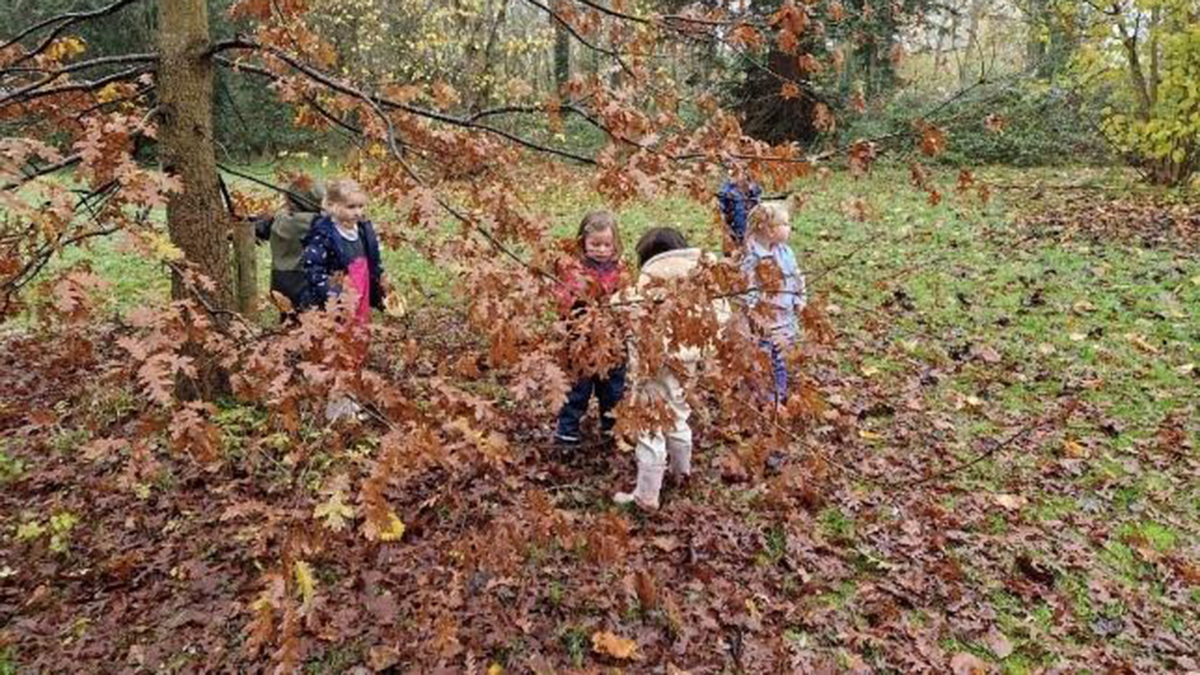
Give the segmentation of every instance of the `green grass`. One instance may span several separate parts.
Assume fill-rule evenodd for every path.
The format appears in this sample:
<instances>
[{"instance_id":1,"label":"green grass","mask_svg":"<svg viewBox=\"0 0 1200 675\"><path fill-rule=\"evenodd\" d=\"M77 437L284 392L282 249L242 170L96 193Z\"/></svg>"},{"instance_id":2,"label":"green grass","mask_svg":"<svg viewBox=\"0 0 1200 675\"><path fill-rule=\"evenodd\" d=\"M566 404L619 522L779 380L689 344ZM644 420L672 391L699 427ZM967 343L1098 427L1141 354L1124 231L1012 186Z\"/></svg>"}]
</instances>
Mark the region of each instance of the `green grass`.
<instances>
[{"instance_id":1,"label":"green grass","mask_svg":"<svg viewBox=\"0 0 1200 675\"><path fill-rule=\"evenodd\" d=\"M0 486L19 479L24 475L26 469L25 463L18 457L11 455L4 444L0 444Z\"/></svg>"}]
</instances>

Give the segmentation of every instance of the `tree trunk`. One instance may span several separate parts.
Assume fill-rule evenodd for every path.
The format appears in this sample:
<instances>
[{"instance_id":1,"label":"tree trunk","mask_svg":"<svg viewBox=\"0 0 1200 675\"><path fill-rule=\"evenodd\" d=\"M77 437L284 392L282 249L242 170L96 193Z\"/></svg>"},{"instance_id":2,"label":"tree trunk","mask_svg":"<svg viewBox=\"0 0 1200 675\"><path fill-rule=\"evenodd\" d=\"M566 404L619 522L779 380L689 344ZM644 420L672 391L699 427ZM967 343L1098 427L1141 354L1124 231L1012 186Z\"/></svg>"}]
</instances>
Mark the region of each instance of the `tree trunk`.
<instances>
[{"instance_id":1,"label":"tree trunk","mask_svg":"<svg viewBox=\"0 0 1200 675\"><path fill-rule=\"evenodd\" d=\"M167 225L171 241L184 253L187 263L213 282L211 290L189 285L177 275L173 278L172 295L178 299L199 294L212 310L229 310L233 307L232 274L229 239L230 224L222 203L215 157L213 129L213 66L206 52L210 46L207 0L158 0L160 62L157 81L159 116L159 151L163 170L179 179L183 188L169 197L167 204ZM180 383L181 395L208 397L218 394L222 388L220 372L202 372L197 383Z\"/></svg>"},{"instance_id":2,"label":"tree trunk","mask_svg":"<svg viewBox=\"0 0 1200 675\"><path fill-rule=\"evenodd\" d=\"M1160 82L1160 56L1159 31L1161 20L1161 7L1155 6L1151 13L1151 22L1149 28L1149 48L1150 68L1148 88L1149 99L1151 106L1157 103L1158 97L1158 86Z\"/></svg>"},{"instance_id":3,"label":"tree trunk","mask_svg":"<svg viewBox=\"0 0 1200 675\"><path fill-rule=\"evenodd\" d=\"M1138 32L1140 28L1140 20L1135 23L1132 33L1127 33L1122 23L1118 23L1122 43L1126 52L1128 72L1131 84L1137 98L1139 118L1143 121L1149 121L1150 117L1151 103L1149 93L1138 50Z\"/></svg>"},{"instance_id":4,"label":"tree trunk","mask_svg":"<svg viewBox=\"0 0 1200 675\"><path fill-rule=\"evenodd\" d=\"M1043 64L1047 53L1046 44L1042 34L1042 28L1046 26L1047 0L1030 0L1026 26L1027 32L1025 53L1026 65L1026 71L1035 72L1040 76L1044 73Z\"/></svg>"},{"instance_id":5,"label":"tree trunk","mask_svg":"<svg viewBox=\"0 0 1200 675\"><path fill-rule=\"evenodd\" d=\"M235 224L233 237L237 294L237 308L239 313L253 321L257 315L258 305L258 287L256 238L253 223L246 221Z\"/></svg>"},{"instance_id":6,"label":"tree trunk","mask_svg":"<svg viewBox=\"0 0 1200 675\"><path fill-rule=\"evenodd\" d=\"M499 7L491 24L489 36L485 47L483 51L479 92L475 98L473 110L477 111L490 105L492 96L494 78L493 73L496 60L495 49L501 29L506 21L508 10L508 0L500 0Z\"/></svg>"},{"instance_id":7,"label":"tree trunk","mask_svg":"<svg viewBox=\"0 0 1200 675\"><path fill-rule=\"evenodd\" d=\"M567 29L559 21L555 21L554 66L555 86L561 92L570 78L570 35Z\"/></svg>"},{"instance_id":8,"label":"tree trunk","mask_svg":"<svg viewBox=\"0 0 1200 675\"><path fill-rule=\"evenodd\" d=\"M968 14L967 39L963 64L969 64L972 50L978 53L979 60L982 64L984 56L979 41L979 27L983 12L986 8L983 0L972 0L969 7ZM973 80L977 74L968 71L966 67L960 67L959 75L960 85L964 87L968 84L968 75Z\"/></svg>"}]
</instances>

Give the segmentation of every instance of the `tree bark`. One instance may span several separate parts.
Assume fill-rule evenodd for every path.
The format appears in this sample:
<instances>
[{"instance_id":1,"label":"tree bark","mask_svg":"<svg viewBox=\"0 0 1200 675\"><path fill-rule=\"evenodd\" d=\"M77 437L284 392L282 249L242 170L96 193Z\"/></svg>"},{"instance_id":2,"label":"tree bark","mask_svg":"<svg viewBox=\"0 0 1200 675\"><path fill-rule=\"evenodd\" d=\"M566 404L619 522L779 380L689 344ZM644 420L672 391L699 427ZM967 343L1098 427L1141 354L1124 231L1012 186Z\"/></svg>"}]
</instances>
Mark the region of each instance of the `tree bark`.
<instances>
[{"instance_id":1,"label":"tree bark","mask_svg":"<svg viewBox=\"0 0 1200 675\"><path fill-rule=\"evenodd\" d=\"M555 84L560 93L570 79L570 34L562 24L552 18L555 25L554 66Z\"/></svg>"},{"instance_id":2,"label":"tree bark","mask_svg":"<svg viewBox=\"0 0 1200 675\"><path fill-rule=\"evenodd\" d=\"M1128 71L1132 87L1137 98L1139 119L1146 121L1150 120L1151 101L1138 50L1138 32L1140 25L1140 20L1135 25L1132 33L1126 32L1124 26L1118 23L1122 43L1126 52Z\"/></svg>"},{"instance_id":3,"label":"tree bark","mask_svg":"<svg viewBox=\"0 0 1200 675\"><path fill-rule=\"evenodd\" d=\"M208 12L206 0L159 0L159 37L161 56L158 78L160 124L159 133L160 158L164 170L182 181L182 190L172 195L167 203L167 225L172 242L182 250L188 261L215 283L216 288L210 300L215 308L226 309L232 306L231 275L228 235L230 230L221 199L215 153L213 130L213 67L205 52L209 46ZM172 289L175 298L183 297L187 294L176 279Z\"/></svg>"},{"instance_id":4,"label":"tree bark","mask_svg":"<svg viewBox=\"0 0 1200 675\"><path fill-rule=\"evenodd\" d=\"M476 96L473 109L477 111L489 106L491 102L494 80L493 73L496 60L495 55L495 49L501 29L506 21L508 10L508 0L500 0L498 9L490 26L490 30L487 42L483 52L480 78L481 82L478 95Z\"/></svg>"},{"instance_id":5,"label":"tree bark","mask_svg":"<svg viewBox=\"0 0 1200 675\"><path fill-rule=\"evenodd\" d=\"M1160 82L1160 56L1159 31L1161 20L1161 8L1156 6L1152 9L1149 30L1149 48L1150 68L1148 88L1148 95L1151 106L1157 103L1158 97L1158 86Z\"/></svg>"},{"instance_id":6,"label":"tree bark","mask_svg":"<svg viewBox=\"0 0 1200 675\"><path fill-rule=\"evenodd\" d=\"M258 306L258 286L256 241L253 222L246 221L235 225L233 237L234 246L238 312L252 320L256 317Z\"/></svg>"},{"instance_id":7,"label":"tree bark","mask_svg":"<svg viewBox=\"0 0 1200 675\"><path fill-rule=\"evenodd\" d=\"M1044 71L1043 64L1047 54L1046 43L1042 34L1042 28L1049 25L1046 21L1047 7L1047 0L1030 0L1026 23L1027 31L1025 55L1026 61L1026 70L1042 75Z\"/></svg>"},{"instance_id":8,"label":"tree bark","mask_svg":"<svg viewBox=\"0 0 1200 675\"><path fill-rule=\"evenodd\" d=\"M163 171L180 179L183 189L170 195L167 204L167 225L171 241L183 252L188 264L211 280L213 285L208 289L187 284L177 275L173 277L172 294L177 299L199 294L210 309L228 310L233 308L232 273L229 238L231 227L222 202L216 163L213 129L213 65L206 53L210 45L207 0L158 0L159 45L161 56L157 82L159 116L159 151ZM211 398L224 390L222 374L213 366L200 374L197 382L179 382L181 396Z\"/></svg>"}]
</instances>

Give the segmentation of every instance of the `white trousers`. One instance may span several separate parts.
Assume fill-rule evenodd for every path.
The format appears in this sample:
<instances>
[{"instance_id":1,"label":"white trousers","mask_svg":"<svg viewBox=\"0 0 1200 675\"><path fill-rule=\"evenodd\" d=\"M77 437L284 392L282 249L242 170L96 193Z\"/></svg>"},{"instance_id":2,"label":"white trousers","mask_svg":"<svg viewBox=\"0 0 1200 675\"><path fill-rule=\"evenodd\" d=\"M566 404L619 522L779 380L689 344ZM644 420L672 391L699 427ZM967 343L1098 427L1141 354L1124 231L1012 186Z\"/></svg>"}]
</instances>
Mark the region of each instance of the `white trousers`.
<instances>
[{"instance_id":1,"label":"white trousers","mask_svg":"<svg viewBox=\"0 0 1200 675\"><path fill-rule=\"evenodd\" d=\"M667 468L675 475L687 475L691 473L692 432L687 422L691 411L687 403L683 386L675 375L666 369L662 369L655 378L643 384L639 393L650 401L664 400L671 414L671 426L659 431L643 434L638 437L636 451L639 473L660 474ZM653 497L658 498L656 489Z\"/></svg>"}]
</instances>

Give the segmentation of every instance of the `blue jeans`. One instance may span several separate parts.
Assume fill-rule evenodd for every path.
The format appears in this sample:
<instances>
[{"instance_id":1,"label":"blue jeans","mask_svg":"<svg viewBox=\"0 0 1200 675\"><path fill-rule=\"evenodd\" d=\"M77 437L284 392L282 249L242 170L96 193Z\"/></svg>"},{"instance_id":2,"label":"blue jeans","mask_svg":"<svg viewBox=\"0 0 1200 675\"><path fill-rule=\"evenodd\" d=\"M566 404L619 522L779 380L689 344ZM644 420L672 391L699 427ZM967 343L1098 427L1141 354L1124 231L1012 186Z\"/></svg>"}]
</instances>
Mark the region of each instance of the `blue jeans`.
<instances>
[{"instance_id":1,"label":"blue jeans","mask_svg":"<svg viewBox=\"0 0 1200 675\"><path fill-rule=\"evenodd\" d=\"M601 431L606 432L612 429L616 421L611 412L621 400L624 394L626 377L626 366L622 364L608 372L604 378L598 375L584 378L576 382L567 395L567 400L559 412L556 435L565 438L579 438L582 417L586 414L593 392L599 402Z\"/></svg>"},{"instance_id":2,"label":"blue jeans","mask_svg":"<svg viewBox=\"0 0 1200 675\"><path fill-rule=\"evenodd\" d=\"M770 340L761 340L760 347L767 351L771 364L773 379L773 387L769 393L769 398L777 403L782 403L786 400L788 392L788 374L783 352L775 342Z\"/></svg>"}]
</instances>

